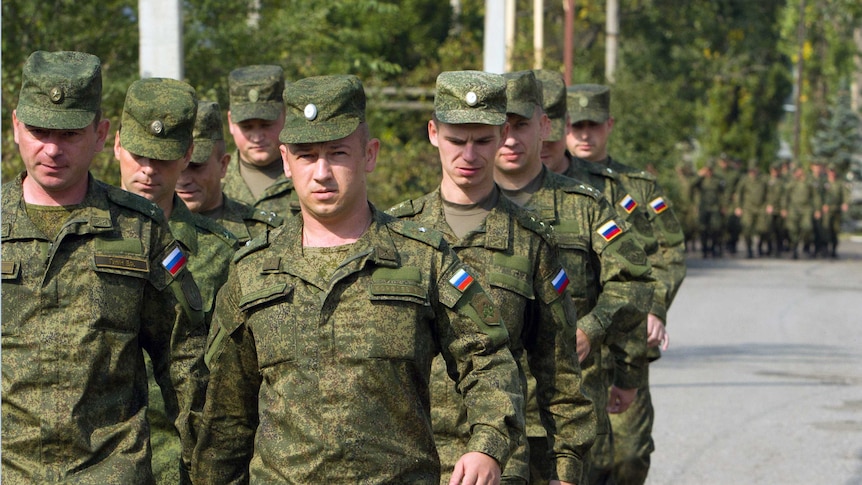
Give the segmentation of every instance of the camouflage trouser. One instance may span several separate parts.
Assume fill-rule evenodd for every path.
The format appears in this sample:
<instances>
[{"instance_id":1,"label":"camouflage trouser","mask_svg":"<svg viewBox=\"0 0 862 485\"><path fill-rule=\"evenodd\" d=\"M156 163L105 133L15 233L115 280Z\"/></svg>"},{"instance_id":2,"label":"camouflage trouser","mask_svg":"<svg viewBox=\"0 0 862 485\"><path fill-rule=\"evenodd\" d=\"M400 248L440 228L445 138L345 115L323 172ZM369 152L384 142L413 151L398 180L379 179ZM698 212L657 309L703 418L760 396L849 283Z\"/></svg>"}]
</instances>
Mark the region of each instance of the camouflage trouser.
<instances>
[{"instance_id":1,"label":"camouflage trouser","mask_svg":"<svg viewBox=\"0 0 862 485\"><path fill-rule=\"evenodd\" d=\"M648 384L639 389L635 400L625 413L617 414L610 414L610 418L614 442L614 477L618 485L640 485L645 482L650 466L650 454L655 450L652 435L652 430L654 419L654 413Z\"/></svg>"},{"instance_id":2,"label":"camouflage trouser","mask_svg":"<svg viewBox=\"0 0 862 485\"><path fill-rule=\"evenodd\" d=\"M813 217L811 212L795 211L788 213L785 223L790 243L790 249L795 252L798 248L799 242L806 243L813 242Z\"/></svg>"},{"instance_id":3,"label":"camouflage trouser","mask_svg":"<svg viewBox=\"0 0 862 485\"><path fill-rule=\"evenodd\" d=\"M156 485L166 485L187 484L191 482L185 473L181 474L181 444L178 432L170 418L166 414L164 400L153 374L152 362L145 354L145 362L148 374L149 394L149 404L147 415L150 428L150 442L152 449L152 470Z\"/></svg>"},{"instance_id":4,"label":"camouflage trouser","mask_svg":"<svg viewBox=\"0 0 862 485\"><path fill-rule=\"evenodd\" d=\"M595 441L590 451L587 484L592 485L617 485L613 476L614 452L615 443L612 433L601 433L596 436Z\"/></svg>"}]
</instances>

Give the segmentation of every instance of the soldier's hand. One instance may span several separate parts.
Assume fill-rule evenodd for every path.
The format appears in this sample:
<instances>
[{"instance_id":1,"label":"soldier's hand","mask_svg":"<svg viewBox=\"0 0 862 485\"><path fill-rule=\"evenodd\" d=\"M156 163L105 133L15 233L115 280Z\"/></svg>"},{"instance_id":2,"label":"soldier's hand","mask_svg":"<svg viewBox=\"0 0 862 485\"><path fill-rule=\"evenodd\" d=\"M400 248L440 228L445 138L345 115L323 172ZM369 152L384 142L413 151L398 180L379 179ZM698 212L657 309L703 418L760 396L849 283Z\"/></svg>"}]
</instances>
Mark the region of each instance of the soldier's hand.
<instances>
[{"instance_id":1,"label":"soldier's hand","mask_svg":"<svg viewBox=\"0 0 862 485\"><path fill-rule=\"evenodd\" d=\"M669 343L669 335L666 330L664 323L661 319L654 314L650 313L647 320L647 347L657 347L661 344L661 350L667 350Z\"/></svg>"},{"instance_id":2,"label":"soldier's hand","mask_svg":"<svg viewBox=\"0 0 862 485\"><path fill-rule=\"evenodd\" d=\"M591 351L591 344L588 336L579 328L576 333L577 337L577 344L576 348L578 356L579 363L583 362L589 355Z\"/></svg>"},{"instance_id":3,"label":"soldier's hand","mask_svg":"<svg viewBox=\"0 0 862 485\"><path fill-rule=\"evenodd\" d=\"M449 485L499 485L501 477L501 470L499 465L495 459L490 456L480 452L468 452L461 457L455 465Z\"/></svg>"},{"instance_id":4,"label":"soldier's hand","mask_svg":"<svg viewBox=\"0 0 862 485\"><path fill-rule=\"evenodd\" d=\"M610 392L608 404L607 408L607 412L611 414L618 414L626 411L630 406L634 400L637 394L637 388L629 389L622 389L612 385Z\"/></svg>"}]
</instances>

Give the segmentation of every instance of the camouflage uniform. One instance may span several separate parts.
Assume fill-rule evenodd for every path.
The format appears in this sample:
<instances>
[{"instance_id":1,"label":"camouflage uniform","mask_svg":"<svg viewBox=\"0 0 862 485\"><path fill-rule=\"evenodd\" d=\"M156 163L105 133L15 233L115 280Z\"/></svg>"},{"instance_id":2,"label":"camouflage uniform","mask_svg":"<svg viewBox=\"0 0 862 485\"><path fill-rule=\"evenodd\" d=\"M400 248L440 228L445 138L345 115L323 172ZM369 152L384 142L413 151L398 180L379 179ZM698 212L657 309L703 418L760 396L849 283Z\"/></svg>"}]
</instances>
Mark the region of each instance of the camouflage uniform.
<instances>
[{"instance_id":1,"label":"camouflage uniform","mask_svg":"<svg viewBox=\"0 0 862 485\"><path fill-rule=\"evenodd\" d=\"M837 258L837 246L841 229L842 212L848 208L851 196L850 188L848 184L835 178L826 182L823 199L823 226L826 234L827 254L833 258ZM830 166L828 170L834 171L835 167Z\"/></svg>"},{"instance_id":2,"label":"camouflage uniform","mask_svg":"<svg viewBox=\"0 0 862 485\"><path fill-rule=\"evenodd\" d=\"M772 165L770 175L766 183L765 208L765 212L768 223L767 232L767 253L776 257L780 256L782 250L783 242L784 225L781 213L784 208L783 203L785 186L785 182L780 175L780 162Z\"/></svg>"},{"instance_id":3,"label":"camouflage uniform","mask_svg":"<svg viewBox=\"0 0 862 485\"><path fill-rule=\"evenodd\" d=\"M763 255L763 234L768 232L765 208L767 191L767 180L758 173L750 173L738 181L734 198L734 206L742 211L740 219L743 237L746 243L747 255L750 259L754 257L754 237L758 235L758 255ZM755 166L752 170L758 170Z\"/></svg>"},{"instance_id":4,"label":"camouflage uniform","mask_svg":"<svg viewBox=\"0 0 862 485\"><path fill-rule=\"evenodd\" d=\"M249 240L259 236L265 232L281 225L284 219L273 212L257 209L237 201L223 193L223 205L216 210L199 214L212 219L233 234L241 245L245 245Z\"/></svg>"},{"instance_id":5,"label":"camouflage uniform","mask_svg":"<svg viewBox=\"0 0 862 485\"><path fill-rule=\"evenodd\" d=\"M697 205L698 220L701 236L701 247L704 259L710 256L721 256L723 251L722 244L722 237L724 225L723 220L725 212L725 192L727 188L725 180L714 175L706 176L700 175L693 183L691 187L692 199L696 201Z\"/></svg>"},{"instance_id":6,"label":"camouflage uniform","mask_svg":"<svg viewBox=\"0 0 862 485\"><path fill-rule=\"evenodd\" d=\"M496 310L478 283L460 291L448 281L465 268L437 232L376 212L372 226L344 257L338 268L321 268L321 262L305 256L301 244L302 218L293 218L237 253L228 281L220 292L213 325L215 338L208 353L211 375L201 437L195 456L195 479L205 483L225 483L235 480L317 482L415 483L438 484L440 468L431 433L428 387L432 357L442 351L451 376L470 405L470 451L482 451L504 464L516 439L509 426L522 418L517 410L523 401L507 390L518 390L517 371L506 348L507 336Z\"/></svg>"},{"instance_id":7,"label":"camouflage uniform","mask_svg":"<svg viewBox=\"0 0 862 485\"><path fill-rule=\"evenodd\" d=\"M239 152L235 151L232 155L228 167L227 173L223 181L223 190L226 195L237 201L261 210L287 218L296 215L300 211L299 202L295 194L292 180L282 175L269 187L265 190L259 198L255 198L243 179L239 169Z\"/></svg>"},{"instance_id":8,"label":"camouflage uniform","mask_svg":"<svg viewBox=\"0 0 862 485\"><path fill-rule=\"evenodd\" d=\"M165 266L173 251L180 252L157 205L91 178L86 200L71 212L59 235L52 240L37 230L24 207L21 185L23 175L3 186L2 219L2 250L3 272L2 307L3 413L2 417L3 483L59 482L69 480L86 484L123 483L153 484L147 410L147 383L142 348L152 358L164 401L171 403L168 422L176 424L188 467L194 435L190 415L194 397L202 393L207 374L202 359L207 330L201 312L201 298L189 272L183 266L172 276Z\"/></svg>"},{"instance_id":9,"label":"camouflage uniform","mask_svg":"<svg viewBox=\"0 0 862 485\"><path fill-rule=\"evenodd\" d=\"M814 241L814 220L815 212L819 212L822 202L817 182L804 174L801 179L792 179L786 186L783 204L787 215L785 221L788 233L790 249L794 259L798 258L798 248L800 241L806 245L813 245Z\"/></svg>"},{"instance_id":10,"label":"camouflage uniform","mask_svg":"<svg viewBox=\"0 0 862 485\"><path fill-rule=\"evenodd\" d=\"M468 407L471 435L468 450L487 454L503 467L523 432L523 403L516 364L508 348L508 334L497 309L439 232L383 214L369 205L361 208L318 204L312 195L302 201L310 208L237 252L227 282L218 295L207 358L211 373L200 438L195 450L194 477L200 483L244 482L355 483L417 483L437 485L441 471L431 428L429 384L432 358L442 351L450 375ZM365 93L356 76L323 76L296 81L285 88L286 119L279 140L293 149L298 144L321 144L343 139L355 144L365 121ZM303 244L305 220L313 221L332 237L329 221L364 214L370 225L348 243L316 247ZM366 193L363 186L338 178L362 171L375 148L371 140L364 152L345 155L339 175L331 177L346 200ZM298 168L306 161L288 157ZM480 457L481 465L490 465L488 457ZM315 210L328 209L325 219ZM302 179L308 184L308 169Z\"/></svg>"},{"instance_id":11,"label":"camouflage uniform","mask_svg":"<svg viewBox=\"0 0 862 485\"><path fill-rule=\"evenodd\" d=\"M497 202L481 226L459 240L446 222L440 189L421 198L399 204L388 212L442 232L462 261L476 271L476 276L503 314L510 338L509 348L520 363L522 384L530 380L541 399L527 416L528 434L543 436L548 428L553 444L552 476L564 481L580 484L588 451L595 436L595 415L592 402L581 394L580 372L576 356L576 310L571 300L560 296L565 290L564 281L568 280L548 239L548 229L495 190ZM470 434L467 419L467 409L453 388L441 356L436 356L432 367L431 398L434 435L444 474L442 483L448 483L448 476L458 459L466 452ZM528 482L530 476L528 454L525 442L508 463L503 475Z\"/></svg>"}]
</instances>

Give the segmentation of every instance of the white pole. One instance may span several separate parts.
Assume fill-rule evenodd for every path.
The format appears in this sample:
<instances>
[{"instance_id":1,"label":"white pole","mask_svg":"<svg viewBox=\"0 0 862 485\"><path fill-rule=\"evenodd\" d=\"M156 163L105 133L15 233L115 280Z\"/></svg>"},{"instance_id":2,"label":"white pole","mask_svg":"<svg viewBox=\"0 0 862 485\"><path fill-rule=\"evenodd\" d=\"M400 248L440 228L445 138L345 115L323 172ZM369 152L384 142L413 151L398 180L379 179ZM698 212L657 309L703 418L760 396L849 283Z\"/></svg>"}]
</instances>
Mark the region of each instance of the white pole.
<instances>
[{"instance_id":1,"label":"white pole","mask_svg":"<svg viewBox=\"0 0 862 485\"><path fill-rule=\"evenodd\" d=\"M139 53L141 78L156 77L164 77L182 80L184 76L184 62L182 40L182 25L181 6L179 0L138 0L138 11L140 39Z\"/></svg>"},{"instance_id":2,"label":"white pole","mask_svg":"<svg viewBox=\"0 0 862 485\"><path fill-rule=\"evenodd\" d=\"M516 7L515 0L506 0L505 7L505 45L506 51L505 72L512 72L512 60L515 44L516 20Z\"/></svg>"},{"instance_id":3,"label":"white pole","mask_svg":"<svg viewBox=\"0 0 862 485\"><path fill-rule=\"evenodd\" d=\"M609 83L613 83L615 79L615 71L617 62L618 50L619 19L618 12L619 6L617 0L607 0L606 9L606 60L605 75L606 79Z\"/></svg>"},{"instance_id":4,"label":"white pole","mask_svg":"<svg viewBox=\"0 0 862 485\"><path fill-rule=\"evenodd\" d=\"M505 12L503 3L499 0L485 0L484 48L483 55L483 70L489 72L501 74L505 72L506 53L505 26Z\"/></svg>"},{"instance_id":5,"label":"white pole","mask_svg":"<svg viewBox=\"0 0 862 485\"><path fill-rule=\"evenodd\" d=\"M534 48L534 60L533 69L543 69L544 41L543 16L544 14L544 0L534 0L533 12L534 36L533 42Z\"/></svg>"}]
</instances>

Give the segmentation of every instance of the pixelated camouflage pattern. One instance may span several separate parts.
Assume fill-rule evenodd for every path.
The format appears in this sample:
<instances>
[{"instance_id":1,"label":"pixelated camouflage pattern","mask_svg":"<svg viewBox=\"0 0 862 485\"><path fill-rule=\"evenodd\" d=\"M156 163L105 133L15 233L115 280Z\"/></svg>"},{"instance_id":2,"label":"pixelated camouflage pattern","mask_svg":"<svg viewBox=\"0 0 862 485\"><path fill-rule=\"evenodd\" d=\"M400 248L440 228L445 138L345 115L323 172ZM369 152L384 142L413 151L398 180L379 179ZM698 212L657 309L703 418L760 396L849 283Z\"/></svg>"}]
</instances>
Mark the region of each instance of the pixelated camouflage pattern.
<instances>
[{"instance_id":1,"label":"pixelated camouflage pattern","mask_svg":"<svg viewBox=\"0 0 862 485\"><path fill-rule=\"evenodd\" d=\"M256 199L244 181L239 169L240 163L239 152L235 150L231 157L226 174L222 181L222 188L225 195L237 201L268 212L276 214L286 219L298 214L301 210L298 198L295 192L292 179L282 175ZM277 163L281 163L280 159Z\"/></svg>"},{"instance_id":2,"label":"pixelated camouflage pattern","mask_svg":"<svg viewBox=\"0 0 862 485\"><path fill-rule=\"evenodd\" d=\"M733 208L742 208L742 214L740 218L743 235L749 239L757 235L765 233L768 229L769 223L765 209L767 190L767 177L758 173L754 178L748 175L741 178L737 185L735 194Z\"/></svg>"},{"instance_id":3,"label":"pixelated camouflage pattern","mask_svg":"<svg viewBox=\"0 0 862 485\"><path fill-rule=\"evenodd\" d=\"M237 253L227 282L218 296L208 357L211 371L202 431L195 452L193 477L197 483L265 482L332 483L403 483L437 485L440 471L431 427L428 385L432 358L442 351L454 380L468 405L472 432L468 450L486 453L504 465L523 431L517 367L507 347L509 337L497 311L478 282L461 292L448 281L463 265L438 232L374 211L372 225L354 245L334 274L321 278L318 261L305 259L301 242L302 218L293 218Z\"/></svg>"},{"instance_id":4,"label":"pixelated camouflage pattern","mask_svg":"<svg viewBox=\"0 0 862 485\"><path fill-rule=\"evenodd\" d=\"M822 199L818 184L810 175L806 174L802 180L790 179L785 187L783 206L787 213L785 222L791 250L795 249L800 242L807 242L813 238L814 224L813 219L815 211L819 211L822 206Z\"/></svg>"},{"instance_id":5,"label":"pixelated camouflage pattern","mask_svg":"<svg viewBox=\"0 0 862 485\"><path fill-rule=\"evenodd\" d=\"M366 95L362 84L358 77L351 75L331 75L305 78L286 85L284 94L285 114L285 124L279 136L280 142L293 144L318 143L341 139L353 133L361 122L365 122Z\"/></svg>"},{"instance_id":6,"label":"pixelated camouflage pattern","mask_svg":"<svg viewBox=\"0 0 862 485\"><path fill-rule=\"evenodd\" d=\"M641 377L646 350L644 333L641 346L616 347L621 339L633 334L632 330L645 319L652 296L652 280L649 263L641 245L625 222L621 221L608 201L598 192L591 187L543 168L542 188L534 194L525 206L536 213L540 219L552 225L561 260L569 275L571 288L578 314L578 326L590 339L592 352L581 364L584 393L594 402L598 421L597 435L608 434L607 401L608 375L601 368L602 353L611 345L615 346L615 352L623 355L628 367L620 369L620 373L638 381ZM598 229L611 220L615 220L623 232L609 242L598 234Z\"/></svg>"},{"instance_id":7,"label":"pixelated camouflage pattern","mask_svg":"<svg viewBox=\"0 0 862 485\"><path fill-rule=\"evenodd\" d=\"M102 82L100 58L87 53L67 51L55 52L36 51L29 56L23 67L22 74L22 85L20 90L16 112L17 119L27 125L51 129L81 129L92 123L101 107Z\"/></svg>"},{"instance_id":8,"label":"pixelated camouflage pattern","mask_svg":"<svg viewBox=\"0 0 862 485\"><path fill-rule=\"evenodd\" d=\"M460 124L475 123L499 126L506 122L506 81L501 75L478 71L447 71L439 74L436 80L434 107L434 112L437 119L442 122L452 124Z\"/></svg>"},{"instance_id":9,"label":"pixelated camouflage pattern","mask_svg":"<svg viewBox=\"0 0 862 485\"><path fill-rule=\"evenodd\" d=\"M211 220L190 212L178 196L174 194L173 207L168 224L173 235L183 248L188 258L186 265L201 293L203 310L208 325L211 318L216 293L227 279L230 262L238 246L236 238L226 230ZM158 392L151 366L148 371L150 405L147 414L151 427L151 441L153 457L153 473L158 485L167 485L181 483L188 483L188 470L181 470L176 466L181 450L179 438L170 423L170 410L166 409L166 403ZM202 401L205 396L196 396Z\"/></svg>"},{"instance_id":10,"label":"pixelated camouflage pattern","mask_svg":"<svg viewBox=\"0 0 862 485\"><path fill-rule=\"evenodd\" d=\"M259 236L269 230L279 226L283 223L284 219L275 213L255 208L237 201L223 194L223 206L217 210L198 214L211 218L230 232L236 237L240 245L244 245L251 239Z\"/></svg>"},{"instance_id":11,"label":"pixelated camouflage pattern","mask_svg":"<svg viewBox=\"0 0 862 485\"><path fill-rule=\"evenodd\" d=\"M569 117L569 122L573 124L583 121L589 121L597 123L603 123L609 119L610 115L610 89L606 86L595 84L578 84L567 87L567 110Z\"/></svg>"},{"instance_id":12,"label":"pixelated camouflage pattern","mask_svg":"<svg viewBox=\"0 0 862 485\"><path fill-rule=\"evenodd\" d=\"M551 122L551 130L548 137L545 141L553 142L561 140L565 136L566 128L566 91L565 82L561 72L543 69L532 70L542 87L542 106L545 113L549 118Z\"/></svg>"},{"instance_id":13,"label":"pixelated camouflage pattern","mask_svg":"<svg viewBox=\"0 0 862 485\"><path fill-rule=\"evenodd\" d=\"M4 264L2 290L2 483L39 483L50 482L148 484L153 482L148 426L146 416L148 390L142 349L152 358L162 394L183 444L183 455L188 467L196 431L192 431L203 403L195 400L203 394L207 372L202 360L207 330L201 311L200 297L189 272L184 268L172 278L161 262L177 246L158 207L147 200L90 178L86 199L74 210L56 239L50 241L32 224L23 206L22 175L2 189L2 259Z\"/></svg>"},{"instance_id":14,"label":"pixelated camouflage pattern","mask_svg":"<svg viewBox=\"0 0 862 485\"><path fill-rule=\"evenodd\" d=\"M536 107L543 107L543 93L541 85L537 80L532 71L519 71L502 74L506 81L506 89L507 103L506 110L507 114L515 114L526 118L531 119L535 113Z\"/></svg>"},{"instance_id":15,"label":"pixelated camouflage pattern","mask_svg":"<svg viewBox=\"0 0 862 485\"><path fill-rule=\"evenodd\" d=\"M595 436L596 421L592 402L581 393L581 378L576 353L576 309L568 291L561 297L553 287L552 281L562 268L553 244L550 228L498 193L499 200L481 226L459 240L446 222L440 189L395 207L389 212L442 232L462 261L476 271L475 275L504 316L510 338L508 347L519 362L525 393L527 378L539 389L531 398L541 397L530 406L534 412L525 416L528 429L537 427L554 440L553 458L544 474L567 482L580 483L589 449ZM437 356L432 368L431 387L432 422L442 468L441 484L446 484L459 457L465 453L470 431L465 408L446 373L442 358ZM530 477L528 452L525 440L506 465L503 477L519 477L526 482Z\"/></svg>"},{"instance_id":16,"label":"pixelated camouflage pattern","mask_svg":"<svg viewBox=\"0 0 862 485\"><path fill-rule=\"evenodd\" d=\"M217 102L199 100L193 131L194 148L190 163L197 164L203 164L208 161L216 141L224 140L223 127L220 106Z\"/></svg>"},{"instance_id":17,"label":"pixelated camouflage pattern","mask_svg":"<svg viewBox=\"0 0 862 485\"><path fill-rule=\"evenodd\" d=\"M229 87L229 109L232 122L237 123L251 119L276 120L284 108L283 95L285 84L283 69L276 65L252 65L235 69L229 73L228 81Z\"/></svg>"},{"instance_id":18,"label":"pixelated camouflage pattern","mask_svg":"<svg viewBox=\"0 0 862 485\"><path fill-rule=\"evenodd\" d=\"M120 141L123 147L133 154L156 160L176 160L184 157L192 141L192 136L197 108L197 101L194 88L184 82L167 78L147 78L134 81L128 89L125 100L120 124Z\"/></svg>"},{"instance_id":19,"label":"pixelated camouflage pattern","mask_svg":"<svg viewBox=\"0 0 862 485\"><path fill-rule=\"evenodd\" d=\"M613 432L613 474L618 484L644 484L650 465L650 455L655 449L652 437L652 431L654 420L654 409L652 403L649 384L640 387L634 401L625 412L609 415Z\"/></svg>"}]
</instances>

